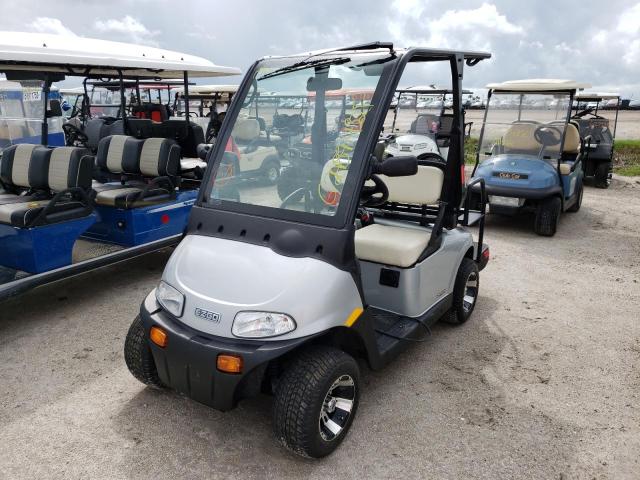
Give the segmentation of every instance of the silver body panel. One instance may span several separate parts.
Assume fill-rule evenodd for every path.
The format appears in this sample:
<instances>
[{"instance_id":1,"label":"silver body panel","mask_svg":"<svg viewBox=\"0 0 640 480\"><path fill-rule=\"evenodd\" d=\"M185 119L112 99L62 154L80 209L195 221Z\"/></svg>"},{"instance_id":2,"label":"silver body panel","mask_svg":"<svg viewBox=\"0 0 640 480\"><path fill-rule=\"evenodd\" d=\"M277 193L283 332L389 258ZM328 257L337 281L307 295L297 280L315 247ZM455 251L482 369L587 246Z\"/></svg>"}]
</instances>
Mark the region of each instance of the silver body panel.
<instances>
[{"instance_id":1,"label":"silver body panel","mask_svg":"<svg viewBox=\"0 0 640 480\"><path fill-rule=\"evenodd\" d=\"M467 251L474 246L471 234L462 228L450 230L444 230L442 234L442 243L440 249L412 268L401 268L365 261L359 261L365 300L368 305L401 315L415 318L422 315L440 300L453 292L455 277L462 259ZM382 285L379 281L381 268L386 268L400 272L400 279L398 288ZM425 235L430 235L431 229L417 225L381 219L376 219L377 223L381 223L425 230Z\"/></svg>"},{"instance_id":2,"label":"silver body panel","mask_svg":"<svg viewBox=\"0 0 640 480\"><path fill-rule=\"evenodd\" d=\"M180 321L199 331L216 336L235 338L231 333L233 320L238 311L263 311L284 313L293 317L298 327L294 331L271 339L278 340L298 338L325 331L344 324L354 309L363 307L352 275L318 259L283 256L266 247L243 242L192 234L185 237L173 253L163 273L163 280L185 294L185 305ZM196 308L219 314L219 321L215 322L196 316Z\"/></svg>"}]
</instances>

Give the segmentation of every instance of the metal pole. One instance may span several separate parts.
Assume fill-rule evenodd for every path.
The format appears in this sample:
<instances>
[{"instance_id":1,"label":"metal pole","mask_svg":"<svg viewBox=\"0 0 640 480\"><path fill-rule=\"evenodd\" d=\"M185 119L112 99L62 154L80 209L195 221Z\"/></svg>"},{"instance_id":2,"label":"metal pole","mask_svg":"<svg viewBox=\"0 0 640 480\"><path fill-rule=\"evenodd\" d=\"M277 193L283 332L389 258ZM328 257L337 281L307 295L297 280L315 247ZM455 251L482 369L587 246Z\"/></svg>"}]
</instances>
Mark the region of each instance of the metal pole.
<instances>
[{"instance_id":1,"label":"metal pole","mask_svg":"<svg viewBox=\"0 0 640 480\"><path fill-rule=\"evenodd\" d=\"M43 119L41 131L41 144L46 146L48 143L48 115L49 111L48 107L48 103L51 83L49 79L49 75L45 73L44 79L43 94L43 98L44 110Z\"/></svg>"}]
</instances>

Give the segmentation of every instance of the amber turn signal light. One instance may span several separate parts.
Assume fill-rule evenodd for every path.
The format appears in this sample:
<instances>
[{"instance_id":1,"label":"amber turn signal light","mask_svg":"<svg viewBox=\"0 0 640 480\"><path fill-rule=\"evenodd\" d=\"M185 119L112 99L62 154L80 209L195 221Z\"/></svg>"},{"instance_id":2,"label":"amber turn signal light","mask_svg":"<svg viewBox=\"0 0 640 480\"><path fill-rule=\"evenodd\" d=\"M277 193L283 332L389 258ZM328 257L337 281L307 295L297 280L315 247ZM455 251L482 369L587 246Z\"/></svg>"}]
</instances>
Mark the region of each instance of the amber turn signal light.
<instances>
[{"instance_id":1,"label":"amber turn signal light","mask_svg":"<svg viewBox=\"0 0 640 480\"><path fill-rule=\"evenodd\" d=\"M225 373L238 374L242 372L243 364L242 356L225 354L220 354L217 358L217 369L220 371Z\"/></svg>"},{"instance_id":2,"label":"amber turn signal light","mask_svg":"<svg viewBox=\"0 0 640 480\"><path fill-rule=\"evenodd\" d=\"M162 348L166 347L168 343L168 338L167 334L164 330L157 326L153 326L150 330L150 338L152 342Z\"/></svg>"}]
</instances>

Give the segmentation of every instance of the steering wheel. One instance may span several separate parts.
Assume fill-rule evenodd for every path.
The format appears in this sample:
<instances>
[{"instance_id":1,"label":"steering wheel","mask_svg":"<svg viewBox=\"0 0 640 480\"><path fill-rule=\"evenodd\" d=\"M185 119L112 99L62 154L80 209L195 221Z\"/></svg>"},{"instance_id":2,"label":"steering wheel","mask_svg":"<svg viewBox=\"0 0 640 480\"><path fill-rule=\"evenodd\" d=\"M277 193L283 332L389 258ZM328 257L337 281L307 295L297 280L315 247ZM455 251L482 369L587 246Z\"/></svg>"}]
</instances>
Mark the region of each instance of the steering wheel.
<instances>
[{"instance_id":1,"label":"steering wheel","mask_svg":"<svg viewBox=\"0 0 640 480\"><path fill-rule=\"evenodd\" d=\"M367 207L377 207L382 205L387 202L389 195L389 191L387 186L378 175L372 173L370 180L374 182L374 186L364 185L361 192L361 196L362 206Z\"/></svg>"},{"instance_id":2,"label":"steering wheel","mask_svg":"<svg viewBox=\"0 0 640 480\"><path fill-rule=\"evenodd\" d=\"M88 140L88 136L84 132L74 125L69 123L65 123L62 127L64 133L66 138L66 146L74 146L77 142L85 146Z\"/></svg>"},{"instance_id":3,"label":"steering wheel","mask_svg":"<svg viewBox=\"0 0 640 480\"><path fill-rule=\"evenodd\" d=\"M541 144L546 147L549 146L554 146L560 144L562 137L562 131L558 127L547 125L542 125L536 129L534 133L534 138Z\"/></svg>"}]
</instances>

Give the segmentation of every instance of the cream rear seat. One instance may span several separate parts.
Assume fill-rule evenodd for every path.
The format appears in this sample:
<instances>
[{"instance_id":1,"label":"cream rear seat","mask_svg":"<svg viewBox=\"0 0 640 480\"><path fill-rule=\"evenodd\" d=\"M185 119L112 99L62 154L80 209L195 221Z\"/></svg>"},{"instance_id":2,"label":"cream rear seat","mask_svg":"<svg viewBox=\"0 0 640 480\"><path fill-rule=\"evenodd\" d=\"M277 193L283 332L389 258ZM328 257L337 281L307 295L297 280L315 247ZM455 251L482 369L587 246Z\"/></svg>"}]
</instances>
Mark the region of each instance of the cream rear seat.
<instances>
[{"instance_id":1,"label":"cream rear seat","mask_svg":"<svg viewBox=\"0 0 640 480\"><path fill-rule=\"evenodd\" d=\"M357 259L405 268L412 266L418 261L428 245L432 232L428 229L421 230L416 228L385 224L375 223L355 231L355 248ZM441 169L431 166L419 165L417 174L411 176L393 177L380 176L389 189L389 202L419 205L435 205L439 200L445 175Z\"/></svg>"}]
</instances>

